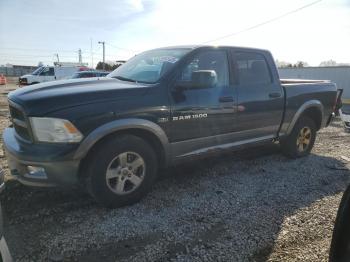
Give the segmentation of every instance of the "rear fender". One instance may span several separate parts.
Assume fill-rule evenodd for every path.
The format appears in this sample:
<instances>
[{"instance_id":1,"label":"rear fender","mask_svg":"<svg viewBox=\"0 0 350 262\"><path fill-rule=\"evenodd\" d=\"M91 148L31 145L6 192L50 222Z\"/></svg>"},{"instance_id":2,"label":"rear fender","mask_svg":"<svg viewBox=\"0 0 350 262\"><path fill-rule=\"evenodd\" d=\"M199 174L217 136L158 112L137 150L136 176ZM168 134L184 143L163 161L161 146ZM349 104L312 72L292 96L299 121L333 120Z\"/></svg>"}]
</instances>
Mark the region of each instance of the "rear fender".
<instances>
[{"instance_id":1,"label":"rear fender","mask_svg":"<svg viewBox=\"0 0 350 262\"><path fill-rule=\"evenodd\" d=\"M321 127L323 127L324 111L324 110L323 106L321 102L317 100L311 100L306 102L298 109L293 118L287 129L287 135L289 135L292 131L296 123L301 116L305 113L307 109L314 108L315 108L320 111L321 115Z\"/></svg>"}]
</instances>

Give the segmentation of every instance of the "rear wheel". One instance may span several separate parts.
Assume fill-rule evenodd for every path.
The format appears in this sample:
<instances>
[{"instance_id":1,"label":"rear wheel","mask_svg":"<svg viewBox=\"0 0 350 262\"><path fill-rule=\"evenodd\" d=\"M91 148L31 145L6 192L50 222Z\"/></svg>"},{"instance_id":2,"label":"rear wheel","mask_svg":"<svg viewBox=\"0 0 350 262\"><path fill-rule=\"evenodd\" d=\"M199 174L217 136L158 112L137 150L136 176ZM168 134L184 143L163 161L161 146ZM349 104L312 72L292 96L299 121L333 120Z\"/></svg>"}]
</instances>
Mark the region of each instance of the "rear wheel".
<instances>
[{"instance_id":1,"label":"rear wheel","mask_svg":"<svg viewBox=\"0 0 350 262\"><path fill-rule=\"evenodd\" d=\"M283 141L281 141L282 152L289 157L294 158L302 157L308 155L312 149L315 141L316 135L316 126L314 121L310 118L306 116L302 116L297 122L294 127L290 135Z\"/></svg>"},{"instance_id":2,"label":"rear wheel","mask_svg":"<svg viewBox=\"0 0 350 262\"><path fill-rule=\"evenodd\" d=\"M135 203L141 199L150 189L156 177L157 171L157 157L152 147L145 141L141 138L130 135L123 135L123 136L107 140L101 143L89 158L87 162L87 179L86 184L90 193L96 200L100 204L107 207L117 207Z\"/></svg>"}]
</instances>

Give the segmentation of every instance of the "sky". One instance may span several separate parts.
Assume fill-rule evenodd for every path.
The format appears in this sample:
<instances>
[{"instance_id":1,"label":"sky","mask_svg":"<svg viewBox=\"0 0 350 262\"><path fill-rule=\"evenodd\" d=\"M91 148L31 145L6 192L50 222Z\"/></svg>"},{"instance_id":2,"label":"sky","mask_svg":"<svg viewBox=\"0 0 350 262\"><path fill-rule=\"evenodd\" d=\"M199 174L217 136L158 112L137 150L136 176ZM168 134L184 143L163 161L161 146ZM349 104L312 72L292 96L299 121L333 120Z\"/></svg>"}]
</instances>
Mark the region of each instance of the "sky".
<instances>
[{"instance_id":1,"label":"sky","mask_svg":"<svg viewBox=\"0 0 350 262\"><path fill-rule=\"evenodd\" d=\"M316 66L323 61L332 59L339 63L350 63L350 0L323 0L309 7L262 26L244 32L244 30L316 1L314 0L217 0L213 1L195 0L74 0L67 1L58 0L0 0L0 65L8 63L14 64L37 65L39 61L51 66L56 59L54 54L58 54L61 61L78 61L78 49L82 50L83 62L95 65L102 60L102 45L97 41L106 41L106 61L125 60L144 50L165 46L208 43L214 45L246 46L269 49L277 60L289 62L306 61L309 65ZM209 41L231 34L232 36L213 41Z\"/></svg>"}]
</instances>

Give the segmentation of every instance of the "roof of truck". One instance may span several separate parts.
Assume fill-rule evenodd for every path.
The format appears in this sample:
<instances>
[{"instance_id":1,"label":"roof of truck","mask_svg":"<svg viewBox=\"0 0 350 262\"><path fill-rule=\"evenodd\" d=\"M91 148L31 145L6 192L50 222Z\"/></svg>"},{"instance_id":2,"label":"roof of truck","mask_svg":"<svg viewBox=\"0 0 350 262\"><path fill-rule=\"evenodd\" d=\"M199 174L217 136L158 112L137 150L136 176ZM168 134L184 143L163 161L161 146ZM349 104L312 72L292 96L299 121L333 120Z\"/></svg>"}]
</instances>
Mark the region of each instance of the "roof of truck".
<instances>
[{"instance_id":1,"label":"roof of truck","mask_svg":"<svg viewBox=\"0 0 350 262\"><path fill-rule=\"evenodd\" d=\"M247 47L237 46L219 45L178 45L174 46L170 46L155 48L152 50L161 49L177 49L175 48L183 49L194 49L206 47L227 48L231 48L249 50L255 50L269 52L269 50L259 48Z\"/></svg>"}]
</instances>

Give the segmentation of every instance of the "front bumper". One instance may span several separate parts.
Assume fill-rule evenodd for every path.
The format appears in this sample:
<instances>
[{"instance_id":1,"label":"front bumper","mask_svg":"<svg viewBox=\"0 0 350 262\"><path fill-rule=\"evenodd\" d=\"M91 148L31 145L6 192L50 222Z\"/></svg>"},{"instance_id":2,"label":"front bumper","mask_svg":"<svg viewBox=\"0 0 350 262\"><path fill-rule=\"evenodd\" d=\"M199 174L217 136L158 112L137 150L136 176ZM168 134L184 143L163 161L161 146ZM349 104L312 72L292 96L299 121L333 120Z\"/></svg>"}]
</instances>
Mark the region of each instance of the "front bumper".
<instances>
[{"instance_id":1,"label":"front bumper","mask_svg":"<svg viewBox=\"0 0 350 262\"><path fill-rule=\"evenodd\" d=\"M31 186L49 187L52 186L72 186L78 183L78 172L80 163L80 159L74 159L73 156L78 146L74 144L51 144L45 143L37 144L29 143L17 138L13 128L5 128L3 135L3 141L6 155L11 173L13 177L23 184Z\"/></svg>"}]
</instances>

